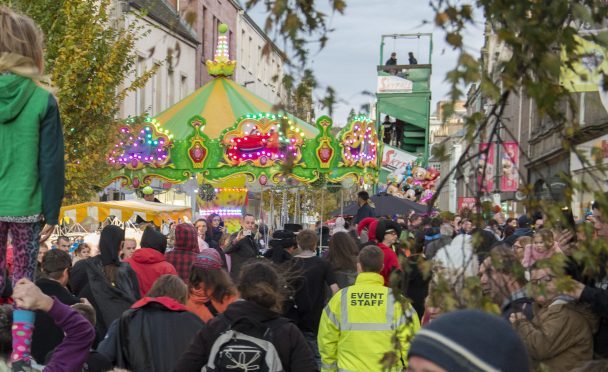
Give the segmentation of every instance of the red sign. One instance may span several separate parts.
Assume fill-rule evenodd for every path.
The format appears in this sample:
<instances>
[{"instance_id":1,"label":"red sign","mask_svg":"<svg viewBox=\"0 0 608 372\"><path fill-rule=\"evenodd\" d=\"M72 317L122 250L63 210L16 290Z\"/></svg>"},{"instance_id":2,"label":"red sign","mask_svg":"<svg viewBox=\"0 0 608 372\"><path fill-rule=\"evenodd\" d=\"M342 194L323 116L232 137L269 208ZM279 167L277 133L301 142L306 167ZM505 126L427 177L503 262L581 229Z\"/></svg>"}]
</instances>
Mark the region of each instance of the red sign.
<instances>
[{"instance_id":1,"label":"red sign","mask_svg":"<svg viewBox=\"0 0 608 372\"><path fill-rule=\"evenodd\" d=\"M480 191L485 192L490 192L494 190L494 180L496 175L495 162L495 143L481 143L479 146L480 155L477 170L477 178Z\"/></svg>"},{"instance_id":2,"label":"red sign","mask_svg":"<svg viewBox=\"0 0 608 372\"><path fill-rule=\"evenodd\" d=\"M459 212L463 210L462 209L466 208L472 210L474 210L476 205L476 198L474 197L458 197L458 205L457 209Z\"/></svg>"},{"instance_id":3,"label":"red sign","mask_svg":"<svg viewBox=\"0 0 608 372\"><path fill-rule=\"evenodd\" d=\"M501 177L501 191L506 192L514 192L518 190L519 186L519 175L518 171L519 165L519 150L517 142L504 142L501 157L501 166L502 170Z\"/></svg>"}]
</instances>

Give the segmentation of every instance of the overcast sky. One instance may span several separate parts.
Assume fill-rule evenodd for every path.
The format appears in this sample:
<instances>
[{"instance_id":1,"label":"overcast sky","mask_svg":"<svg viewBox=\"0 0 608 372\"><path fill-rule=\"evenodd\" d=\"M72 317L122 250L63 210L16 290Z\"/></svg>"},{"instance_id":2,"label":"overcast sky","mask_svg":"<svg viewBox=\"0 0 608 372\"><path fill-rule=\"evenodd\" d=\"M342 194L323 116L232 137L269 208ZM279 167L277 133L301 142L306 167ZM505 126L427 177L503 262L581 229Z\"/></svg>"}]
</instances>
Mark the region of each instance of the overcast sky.
<instances>
[{"instance_id":1,"label":"overcast sky","mask_svg":"<svg viewBox=\"0 0 608 372\"><path fill-rule=\"evenodd\" d=\"M331 19L331 27L336 29L330 34L328 43L322 51L312 53L311 65L323 89L327 86L333 86L341 100L347 101L335 107L334 122L344 123L351 108L358 112L361 105L370 102L371 98L360 94L365 91L376 92L376 66L379 61L379 55L381 35L386 34L424 33L433 32L433 48L432 59L433 69L431 86L432 90L432 103L431 112L435 111L435 104L446 96L448 88L444 80L446 72L455 66L457 54L444 42L444 32L433 27L434 12L425 0L347 0L347 7L344 15L334 15ZM428 63L428 41L412 41L397 40L394 44L399 64L407 64L407 52L412 50L420 63ZM470 30L463 41L477 56L483 43L483 19L478 15L476 27ZM263 25L266 15L259 6L248 13L259 25ZM387 39L385 45L385 61L393 48L393 39ZM326 7L327 0L319 0L319 6ZM429 21L430 25L422 25L423 20ZM317 46L311 45L311 52ZM323 92L318 92L317 99ZM278 45L284 44L279 41Z\"/></svg>"}]
</instances>

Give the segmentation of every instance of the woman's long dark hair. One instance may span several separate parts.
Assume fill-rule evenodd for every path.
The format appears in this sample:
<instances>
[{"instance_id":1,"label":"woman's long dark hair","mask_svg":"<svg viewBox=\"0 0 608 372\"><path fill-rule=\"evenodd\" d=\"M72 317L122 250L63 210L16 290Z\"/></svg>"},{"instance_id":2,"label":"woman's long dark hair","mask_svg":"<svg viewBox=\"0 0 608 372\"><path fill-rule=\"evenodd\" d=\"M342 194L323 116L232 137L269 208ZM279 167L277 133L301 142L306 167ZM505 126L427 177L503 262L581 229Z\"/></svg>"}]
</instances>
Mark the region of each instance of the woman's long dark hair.
<instances>
[{"instance_id":1,"label":"woman's long dark hair","mask_svg":"<svg viewBox=\"0 0 608 372\"><path fill-rule=\"evenodd\" d=\"M209 290L212 298L219 302L223 301L225 297L237 294L236 293L235 287L230 277L223 269L209 270L200 268L193 265L190 272L188 286L189 292L195 289L199 289L201 282L207 290Z\"/></svg>"},{"instance_id":2,"label":"woman's long dark hair","mask_svg":"<svg viewBox=\"0 0 608 372\"><path fill-rule=\"evenodd\" d=\"M358 252L358 248L355 242L347 232L336 232L331 237L329 242L328 259L332 268L335 270L356 270L356 261Z\"/></svg>"},{"instance_id":3,"label":"woman's long dark hair","mask_svg":"<svg viewBox=\"0 0 608 372\"><path fill-rule=\"evenodd\" d=\"M285 286L283 279L273 265L266 261L261 260L253 261L243 266L239 279L238 289L242 298L255 303L262 307L269 309L278 313L282 312L284 299L283 290Z\"/></svg>"}]
</instances>

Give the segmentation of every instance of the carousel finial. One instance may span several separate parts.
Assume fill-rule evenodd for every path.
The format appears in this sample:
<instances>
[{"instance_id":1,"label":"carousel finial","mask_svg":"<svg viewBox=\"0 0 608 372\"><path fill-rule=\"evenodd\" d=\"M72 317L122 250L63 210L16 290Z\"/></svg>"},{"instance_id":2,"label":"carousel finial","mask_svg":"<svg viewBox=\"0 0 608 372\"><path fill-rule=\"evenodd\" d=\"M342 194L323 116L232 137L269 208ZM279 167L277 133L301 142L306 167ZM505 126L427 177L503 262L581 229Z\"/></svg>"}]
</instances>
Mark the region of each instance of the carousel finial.
<instances>
[{"instance_id":1,"label":"carousel finial","mask_svg":"<svg viewBox=\"0 0 608 372\"><path fill-rule=\"evenodd\" d=\"M236 65L236 61L229 59L228 27L227 25L222 23L218 27L219 34L215 53L213 61L207 59L206 64L208 73L213 76L231 76L234 72Z\"/></svg>"}]
</instances>

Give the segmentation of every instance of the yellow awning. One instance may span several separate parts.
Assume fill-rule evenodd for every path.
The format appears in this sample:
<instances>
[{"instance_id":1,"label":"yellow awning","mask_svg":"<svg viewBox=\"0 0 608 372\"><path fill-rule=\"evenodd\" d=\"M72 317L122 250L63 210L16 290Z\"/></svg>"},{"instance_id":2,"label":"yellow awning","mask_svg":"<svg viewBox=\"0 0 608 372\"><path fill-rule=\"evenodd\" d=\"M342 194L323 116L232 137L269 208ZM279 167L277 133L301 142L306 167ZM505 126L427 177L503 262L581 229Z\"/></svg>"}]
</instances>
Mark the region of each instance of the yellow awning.
<instances>
[{"instance_id":1,"label":"yellow awning","mask_svg":"<svg viewBox=\"0 0 608 372\"><path fill-rule=\"evenodd\" d=\"M185 217L192 218L191 207L177 206L139 200L130 200L126 201L91 202L62 207L60 211L60 220L67 217L74 221L79 223L89 217L99 221L103 221L110 216L114 216L121 221L128 221L134 216L138 216L147 221L152 221L158 226L162 225L163 220L166 221L170 219L176 222Z\"/></svg>"}]
</instances>

